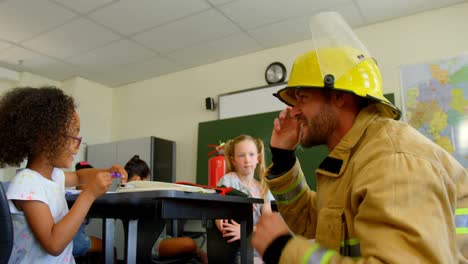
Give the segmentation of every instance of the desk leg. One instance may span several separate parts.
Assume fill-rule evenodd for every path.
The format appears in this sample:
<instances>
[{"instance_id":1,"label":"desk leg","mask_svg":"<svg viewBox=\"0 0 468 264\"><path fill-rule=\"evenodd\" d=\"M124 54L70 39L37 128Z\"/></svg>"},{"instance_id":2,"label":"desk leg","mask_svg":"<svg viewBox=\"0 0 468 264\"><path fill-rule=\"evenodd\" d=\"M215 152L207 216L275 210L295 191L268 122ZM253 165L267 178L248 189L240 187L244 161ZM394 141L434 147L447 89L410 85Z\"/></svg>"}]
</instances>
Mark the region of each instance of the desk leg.
<instances>
[{"instance_id":1,"label":"desk leg","mask_svg":"<svg viewBox=\"0 0 468 264\"><path fill-rule=\"evenodd\" d=\"M240 236L241 263L253 263L253 248L251 244L251 238L253 227L253 221L251 216L248 220L242 220L241 223L240 230L241 234Z\"/></svg>"},{"instance_id":2,"label":"desk leg","mask_svg":"<svg viewBox=\"0 0 468 264\"><path fill-rule=\"evenodd\" d=\"M172 219L172 237L177 237L179 236L178 231L178 219Z\"/></svg>"},{"instance_id":3,"label":"desk leg","mask_svg":"<svg viewBox=\"0 0 468 264\"><path fill-rule=\"evenodd\" d=\"M122 221L124 226L125 236L125 259L127 263L152 263L151 256L151 251L154 244L156 240L161 233L165 225L165 221L162 221L153 219L149 219L141 218L143 219L133 220L123 219Z\"/></svg>"},{"instance_id":4,"label":"desk leg","mask_svg":"<svg viewBox=\"0 0 468 264\"><path fill-rule=\"evenodd\" d=\"M132 264L136 263L136 258L137 258L136 254L137 250L137 245L138 225L138 220L136 219L134 220L129 220L128 223L128 230L127 251L127 258L126 263L128 264Z\"/></svg>"},{"instance_id":5,"label":"desk leg","mask_svg":"<svg viewBox=\"0 0 468 264\"><path fill-rule=\"evenodd\" d=\"M104 218L103 221L103 230L102 228L103 233L104 241L103 239L104 255L104 260L106 264L113 264L114 262L114 233L115 219Z\"/></svg>"}]
</instances>

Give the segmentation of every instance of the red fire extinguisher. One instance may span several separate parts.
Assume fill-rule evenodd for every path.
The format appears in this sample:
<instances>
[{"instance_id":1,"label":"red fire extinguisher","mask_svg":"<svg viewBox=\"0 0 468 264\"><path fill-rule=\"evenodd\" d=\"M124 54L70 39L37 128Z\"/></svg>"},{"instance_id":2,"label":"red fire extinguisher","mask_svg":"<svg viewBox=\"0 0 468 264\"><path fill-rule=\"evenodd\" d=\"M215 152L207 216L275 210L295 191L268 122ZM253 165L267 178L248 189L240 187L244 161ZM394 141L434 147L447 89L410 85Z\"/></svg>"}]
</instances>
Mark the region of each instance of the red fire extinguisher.
<instances>
[{"instance_id":1,"label":"red fire extinguisher","mask_svg":"<svg viewBox=\"0 0 468 264\"><path fill-rule=\"evenodd\" d=\"M225 159L223 149L223 145L225 144L216 145L210 144L207 146L215 148L214 150L208 153L208 156L215 154L215 156L211 157L208 161L208 185L214 187L216 187L217 183L220 178L224 176L225 172Z\"/></svg>"}]
</instances>

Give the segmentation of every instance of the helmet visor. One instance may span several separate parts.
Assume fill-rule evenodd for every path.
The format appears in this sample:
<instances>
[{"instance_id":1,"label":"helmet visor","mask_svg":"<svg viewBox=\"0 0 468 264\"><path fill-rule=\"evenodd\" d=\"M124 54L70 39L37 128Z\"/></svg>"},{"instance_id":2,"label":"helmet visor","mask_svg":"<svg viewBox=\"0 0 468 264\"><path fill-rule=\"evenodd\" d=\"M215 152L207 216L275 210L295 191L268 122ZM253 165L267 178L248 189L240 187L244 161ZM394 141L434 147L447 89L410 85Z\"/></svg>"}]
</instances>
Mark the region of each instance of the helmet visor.
<instances>
[{"instance_id":1,"label":"helmet visor","mask_svg":"<svg viewBox=\"0 0 468 264\"><path fill-rule=\"evenodd\" d=\"M320 71L323 79L328 75L332 75L336 81L337 80L361 62L367 59L371 58L367 49L357 37L339 13L335 12L324 12L312 17L309 24L312 36L312 42L316 51Z\"/></svg>"}]
</instances>

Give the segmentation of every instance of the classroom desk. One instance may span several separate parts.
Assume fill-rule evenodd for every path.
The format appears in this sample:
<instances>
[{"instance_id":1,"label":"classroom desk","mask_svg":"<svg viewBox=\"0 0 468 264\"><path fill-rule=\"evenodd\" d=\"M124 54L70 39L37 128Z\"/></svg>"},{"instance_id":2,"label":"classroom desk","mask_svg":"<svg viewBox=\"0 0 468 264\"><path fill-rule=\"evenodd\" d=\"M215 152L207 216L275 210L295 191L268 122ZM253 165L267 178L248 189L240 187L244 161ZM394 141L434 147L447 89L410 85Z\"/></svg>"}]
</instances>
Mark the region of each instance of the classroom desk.
<instances>
[{"instance_id":1,"label":"classroom desk","mask_svg":"<svg viewBox=\"0 0 468 264\"><path fill-rule=\"evenodd\" d=\"M136 263L138 255L140 263L140 256L148 256L152 246L167 219L200 219L204 221L212 219L236 219L241 225L241 263L253 263L253 251L250 241L253 227L252 208L252 203L263 203L262 199L249 198L234 196L223 196L216 194L191 193L172 190L158 190L156 191L108 193L96 199L88 213L88 217L97 218L103 218L103 238L105 263L113 263L114 233L114 219L121 219L124 224L124 228L126 232L125 254L126 264ZM78 195L66 195L68 206L72 206ZM210 260L210 248L207 253Z\"/></svg>"}]
</instances>

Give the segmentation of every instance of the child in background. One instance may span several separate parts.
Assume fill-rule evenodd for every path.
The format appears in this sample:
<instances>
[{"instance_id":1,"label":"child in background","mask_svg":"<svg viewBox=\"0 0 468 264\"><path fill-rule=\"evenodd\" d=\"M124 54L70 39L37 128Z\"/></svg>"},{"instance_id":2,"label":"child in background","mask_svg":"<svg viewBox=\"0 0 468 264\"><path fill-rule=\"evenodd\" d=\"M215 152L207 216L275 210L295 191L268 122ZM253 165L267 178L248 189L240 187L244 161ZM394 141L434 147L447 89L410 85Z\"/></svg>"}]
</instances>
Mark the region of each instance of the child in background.
<instances>
[{"instance_id":1,"label":"child in background","mask_svg":"<svg viewBox=\"0 0 468 264\"><path fill-rule=\"evenodd\" d=\"M68 168L72 165L73 157L78 151L82 139L79 135L80 129L80 121L73 98L64 94L62 90L54 87L46 87L38 88L24 87L11 90L4 94L0 100L0 167L7 165L17 166L27 158L26 168L18 171L11 181L7 192L14 231L14 243L9 263L75 263L72 253L72 240L86 216L91 205L96 198L105 193L112 182L110 172L117 172L122 174L122 180L126 181L126 173L122 168L105 170L93 169L85 169L78 172L64 172L58 168ZM65 198L65 186L76 186L84 185L83 189L70 211Z\"/></svg>"},{"instance_id":2,"label":"child in background","mask_svg":"<svg viewBox=\"0 0 468 264\"><path fill-rule=\"evenodd\" d=\"M139 155L134 155L126 164L124 168L127 172L128 176L128 181L134 181L149 180L150 176L150 170L146 162L145 161L140 159Z\"/></svg>"},{"instance_id":3,"label":"child in background","mask_svg":"<svg viewBox=\"0 0 468 264\"><path fill-rule=\"evenodd\" d=\"M182 237L172 238L166 234L166 228L164 228L157 240L152 250L152 254L158 259L164 259L188 255L191 254L196 254L202 263L207 263L207 256L197 245L193 238L187 237ZM150 170L146 162L140 159L139 155L134 155L127 163L124 168L127 172L129 181L149 180L150 176Z\"/></svg>"},{"instance_id":4,"label":"child in background","mask_svg":"<svg viewBox=\"0 0 468 264\"><path fill-rule=\"evenodd\" d=\"M265 172L265 167L264 146L261 139L255 139L248 135L240 135L234 139L227 141L224 147L224 154L226 158L226 173L218 182L217 187L224 186L234 188L243 192L251 197L264 199L264 205L256 204L253 205L253 221L254 226L262 212L271 212L271 206L270 202L274 199L263 180ZM222 220L216 220L216 224L223 237L226 238L229 244L240 239L240 224L231 219L229 220L224 219ZM254 251L254 263L263 263L262 258ZM259 178L260 182L255 179L254 175L256 170ZM235 261L237 264L240 260L239 258L240 250Z\"/></svg>"},{"instance_id":5,"label":"child in background","mask_svg":"<svg viewBox=\"0 0 468 264\"><path fill-rule=\"evenodd\" d=\"M102 241L100 238L93 236L89 236L85 233L85 229L89 222L89 219L86 218L81 225L77 233L73 239L73 256L75 257L82 256L88 253L102 253ZM75 164L75 171L78 171L82 169L93 168L88 162L84 161ZM81 186L77 186L77 189L82 189Z\"/></svg>"}]
</instances>

